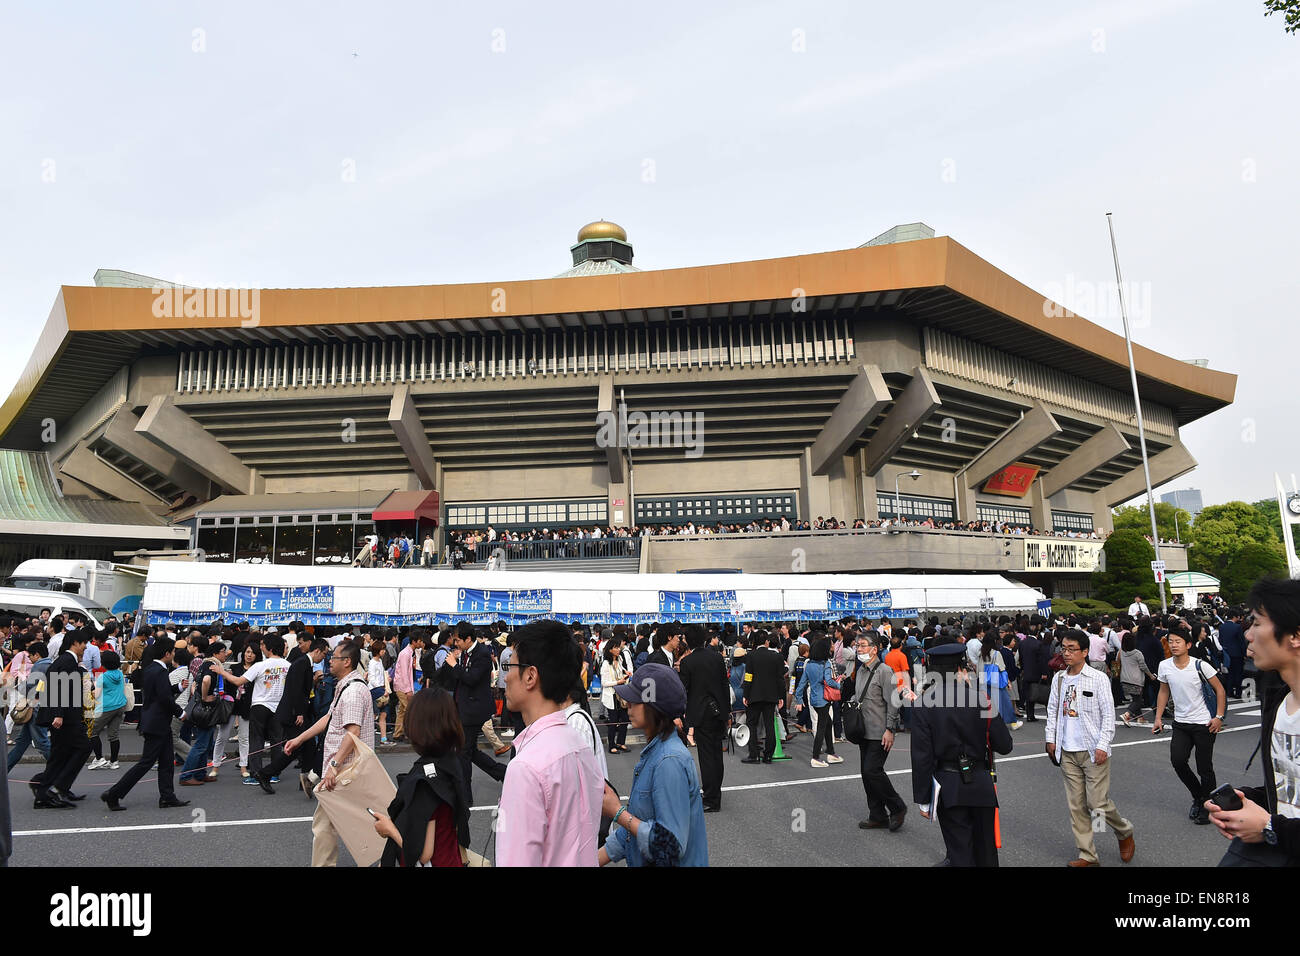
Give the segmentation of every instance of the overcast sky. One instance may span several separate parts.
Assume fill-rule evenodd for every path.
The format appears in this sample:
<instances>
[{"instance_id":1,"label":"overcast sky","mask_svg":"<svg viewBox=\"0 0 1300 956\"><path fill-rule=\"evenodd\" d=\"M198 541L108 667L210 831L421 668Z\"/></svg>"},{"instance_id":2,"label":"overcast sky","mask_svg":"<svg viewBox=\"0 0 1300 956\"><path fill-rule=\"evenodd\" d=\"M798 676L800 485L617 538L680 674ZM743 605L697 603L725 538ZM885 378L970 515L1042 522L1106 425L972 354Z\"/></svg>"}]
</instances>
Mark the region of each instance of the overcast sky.
<instances>
[{"instance_id":1,"label":"overcast sky","mask_svg":"<svg viewBox=\"0 0 1300 956\"><path fill-rule=\"evenodd\" d=\"M545 3L253 3L215 2L6 4L0 11L6 53L0 64L0 324L7 345L0 390L6 396L32 349L60 284L90 284L96 268L118 268L196 285L283 287L364 286L507 280L554 275L570 265L568 248L581 224L602 216L623 224L646 270L853 248L895 224L922 220L1023 282L1120 332L1105 214L1112 211L1139 343L1180 358L1202 358L1239 376L1236 404L1182 430L1199 469L1162 489L1201 487L1206 503L1273 496L1273 472L1300 472L1296 351L1300 42L1257 2L982 3L742 2L568 5Z\"/></svg>"}]
</instances>

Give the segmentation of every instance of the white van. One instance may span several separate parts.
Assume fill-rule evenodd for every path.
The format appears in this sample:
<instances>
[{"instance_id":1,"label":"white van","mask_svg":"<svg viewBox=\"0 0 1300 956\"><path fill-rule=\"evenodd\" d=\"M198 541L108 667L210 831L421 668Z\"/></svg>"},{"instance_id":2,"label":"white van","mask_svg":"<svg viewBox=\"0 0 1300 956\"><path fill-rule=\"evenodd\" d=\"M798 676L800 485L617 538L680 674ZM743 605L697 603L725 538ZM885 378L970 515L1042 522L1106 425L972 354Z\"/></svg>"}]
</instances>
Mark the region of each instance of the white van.
<instances>
[{"instance_id":1,"label":"white van","mask_svg":"<svg viewBox=\"0 0 1300 956\"><path fill-rule=\"evenodd\" d=\"M75 613L92 620L97 627L102 628L110 613L106 607L79 595L64 592L42 590L26 587L0 587L0 619L12 617L29 617L38 618L43 610L50 610L50 618L60 614Z\"/></svg>"},{"instance_id":2,"label":"white van","mask_svg":"<svg viewBox=\"0 0 1300 956\"><path fill-rule=\"evenodd\" d=\"M87 560L32 559L20 563L3 583L3 587L29 589L67 594L113 609L127 597L138 599L125 602L133 610L142 592L147 568L104 561Z\"/></svg>"}]
</instances>

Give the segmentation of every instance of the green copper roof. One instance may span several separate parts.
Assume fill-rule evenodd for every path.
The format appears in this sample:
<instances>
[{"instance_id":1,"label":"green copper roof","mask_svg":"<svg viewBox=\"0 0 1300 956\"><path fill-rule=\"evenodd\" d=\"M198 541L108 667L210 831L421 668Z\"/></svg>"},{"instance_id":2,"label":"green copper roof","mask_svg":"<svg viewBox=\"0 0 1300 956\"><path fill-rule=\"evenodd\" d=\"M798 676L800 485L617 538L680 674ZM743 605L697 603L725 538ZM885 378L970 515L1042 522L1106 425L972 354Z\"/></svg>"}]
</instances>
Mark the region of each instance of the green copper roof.
<instances>
[{"instance_id":1,"label":"green copper roof","mask_svg":"<svg viewBox=\"0 0 1300 956\"><path fill-rule=\"evenodd\" d=\"M47 453L0 449L0 520L56 522L108 525L167 526L165 521L140 504L129 502L105 501L76 497L65 497L58 486Z\"/></svg>"}]
</instances>

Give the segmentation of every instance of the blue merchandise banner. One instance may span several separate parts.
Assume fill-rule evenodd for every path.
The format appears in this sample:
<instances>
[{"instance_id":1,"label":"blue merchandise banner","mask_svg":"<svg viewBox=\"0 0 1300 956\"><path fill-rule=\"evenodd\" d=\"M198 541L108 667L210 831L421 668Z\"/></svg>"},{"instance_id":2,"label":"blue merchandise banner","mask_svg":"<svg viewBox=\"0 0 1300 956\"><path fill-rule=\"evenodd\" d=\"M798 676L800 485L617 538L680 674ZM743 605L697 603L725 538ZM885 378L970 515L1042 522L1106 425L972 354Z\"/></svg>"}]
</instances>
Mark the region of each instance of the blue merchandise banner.
<instances>
[{"instance_id":1,"label":"blue merchandise banner","mask_svg":"<svg viewBox=\"0 0 1300 956\"><path fill-rule=\"evenodd\" d=\"M864 613L889 612L892 601L891 591L887 589L864 591L849 591L827 590L827 611L834 613Z\"/></svg>"},{"instance_id":2,"label":"blue merchandise banner","mask_svg":"<svg viewBox=\"0 0 1300 956\"><path fill-rule=\"evenodd\" d=\"M286 587L276 587L233 585L222 584L220 588L218 611L247 613L312 612L332 612L334 607L334 586Z\"/></svg>"},{"instance_id":3,"label":"blue merchandise banner","mask_svg":"<svg viewBox=\"0 0 1300 956\"><path fill-rule=\"evenodd\" d=\"M1050 599L1036 602L1036 608L1039 613L1049 617L1051 613L1051 600Z\"/></svg>"},{"instance_id":4,"label":"blue merchandise banner","mask_svg":"<svg viewBox=\"0 0 1300 956\"><path fill-rule=\"evenodd\" d=\"M552 605L552 589L512 590L489 590L460 588L458 592L457 612L462 615L487 614L509 614L540 615L550 613Z\"/></svg>"},{"instance_id":5,"label":"blue merchandise banner","mask_svg":"<svg viewBox=\"0 0 1300 956\"><path fill-rule=\"evenodd\" d=\"M705 622L715 619L718 614L730 616L736 603L736 593L733 589L725 591L689 591L683 592L659 591L659 606L661 615L682 621L699 622Z\"/></svg>"}]
</instances>

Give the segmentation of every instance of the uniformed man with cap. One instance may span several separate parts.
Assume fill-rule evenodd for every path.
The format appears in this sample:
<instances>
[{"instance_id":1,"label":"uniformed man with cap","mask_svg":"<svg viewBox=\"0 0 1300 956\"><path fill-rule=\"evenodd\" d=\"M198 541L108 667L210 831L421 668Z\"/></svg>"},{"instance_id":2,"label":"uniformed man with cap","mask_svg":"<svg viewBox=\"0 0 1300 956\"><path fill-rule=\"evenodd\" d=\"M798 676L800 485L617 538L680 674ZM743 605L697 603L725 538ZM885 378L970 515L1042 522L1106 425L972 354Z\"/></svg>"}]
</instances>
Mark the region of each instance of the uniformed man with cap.
<instances>
[{"instance_id":1,"label":"uniformed man with cap","mask_svg":"<svg viewBox=\"0 0 1300 956\"><path fill-rule=\"evenodd\" d=\"M958 642L934 646L929 652L926 687L914 703L911 746L913 793L924 817L929 818L928 807L934 801L947 853L943 866L998 866L995 838L995 810L998 804L991 772L992 751L1005 755L1012 750L1012 737L986 693L981 696L979 683L970 677L965 647ZM940 789L937 802L933 791L936 780Z\"/></svg>"}]
</instances>

